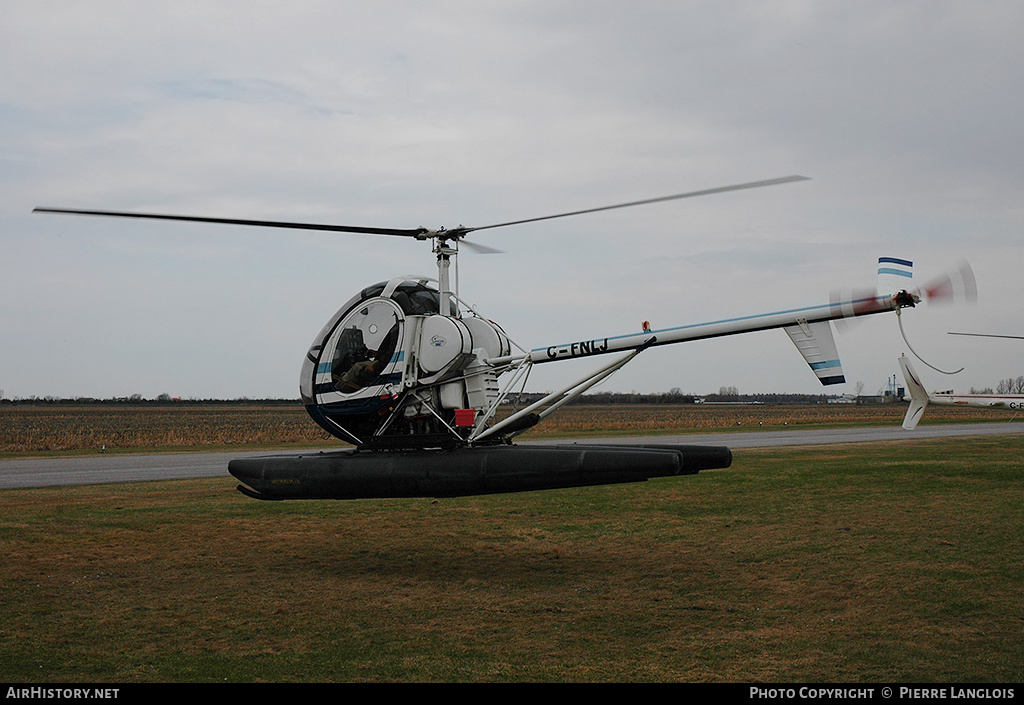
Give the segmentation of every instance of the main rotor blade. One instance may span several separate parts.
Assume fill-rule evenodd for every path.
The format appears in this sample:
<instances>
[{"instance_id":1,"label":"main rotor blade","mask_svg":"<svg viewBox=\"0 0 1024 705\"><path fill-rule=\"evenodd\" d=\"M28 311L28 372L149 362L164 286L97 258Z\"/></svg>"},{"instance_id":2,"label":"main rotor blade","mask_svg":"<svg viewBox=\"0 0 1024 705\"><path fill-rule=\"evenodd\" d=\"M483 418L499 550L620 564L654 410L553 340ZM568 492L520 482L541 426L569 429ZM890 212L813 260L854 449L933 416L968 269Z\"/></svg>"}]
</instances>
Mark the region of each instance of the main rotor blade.
<instances>
[{"instance_id":1,"label":"main rotor blade","mask_svg":"<svg viewBox=\"0 0 1024 705\"><path fill-rule=\"evenodd\" d=\"M173 215L161 214L106 211L61 209L36 207L32 212L41 212L133 218L212 223L281 228L371 234L391 235L413 237L420 237L427 232L425 228L408 229L385 228L274 221Z\"/></svg>"},{"instance_id":2,"label":"main rotor blade","mask_svg":"<svg viewBox=\"0 0 1024 705\"><path fill-rule=\"evenodd\" d=\"M453 239L460 239L470 232L630 207L681 199L807 180L809 177L794 175L767 180L731 185L618 204L476 227L460 227L447 231L432 232L422 227L414 229L403 229L261 220L112 211L65 209L36 207L33 212L85 215L241 225L250 226L354 233L403 236L424 239L444 234Z\"/></svg>"},{"instance_id":3,"label":"main rotor blade","mask_svg":"<svg viewBox=\"0 0 1024 705\"><path fill-rule=\"evenodd\" d=\"M788 183L797 181L810 180L807 176L793 175L785 177L713 188L642 200L551 215L476 227L459 228L463 232L469 232L566 217L610 210L650 204L687 198Z\"/></svg>"},{"instance_id":4,"label":"main rotor blade","mask_svg":"<svg viewBox=\"0 0 1024 705\"><path fill-rule=\"evenodd\" d=\"M949 332L948 334L952 335L995 338L1014 339L1024 339L1024 336L1014 335L988 334L975 333L957 332Z\"/></svg>"},{"instance_id":5,"label":"main rotor blade","mask_svg":"<svg viewBox=\"0 0 1024 705\"><path fill-rule=\"evenodd\" d=\"M503 254L502 250L497 249L471 241L464 239L459 239L460 246L464 246L477 254Z\"/></svg>"}]
</instances>

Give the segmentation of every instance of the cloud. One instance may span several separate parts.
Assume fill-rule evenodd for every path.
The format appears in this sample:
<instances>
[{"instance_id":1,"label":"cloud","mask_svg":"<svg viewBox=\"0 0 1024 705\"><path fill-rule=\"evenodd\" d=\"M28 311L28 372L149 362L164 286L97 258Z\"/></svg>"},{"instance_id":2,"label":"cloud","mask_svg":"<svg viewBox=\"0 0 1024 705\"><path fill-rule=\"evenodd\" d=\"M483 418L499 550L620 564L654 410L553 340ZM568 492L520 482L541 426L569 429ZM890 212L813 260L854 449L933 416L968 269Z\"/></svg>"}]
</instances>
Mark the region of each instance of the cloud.
<instances>
[{"instance_id":1,"label":"cloud","mask_svg":"<svg viewBox=\"0 0 1024 705\"><path fill-rule=\"evenodd\" d=\"M1018 3L707 3L517 2L247 3L244 12L233 3L13 2L0 29L0 165L5 342L0 383L8 395L292 396L302 354L323 321L356 290L399 273L434 271L429 247L400 239L29 215L36 205L122 209L398 227L480 225L794 173L814 177L811 182L481 232L478 241L505 251L504 256L461 257L460 291L527 347L629 329L648 317L668 325L823 301L837 282L853 285L873 277L876 256L893 253L915 259L920 277L968 257L979 276L980 303L966 324L1006 334L1018 318L1023 147L1017 138L1024 99L1015 88L1024 57L1015 33L1024 10ZM730 384L746 391L820 391L784 334L766 334L645 354L604 385L612 389L713 391ZM1019 350L947 340L956 312L914 311L917 348L964 361L963 386L987 386L1020 366ZM844 361L873 390L892 374L901 343L897 329L880 322L839 339ZM60 365L70 339L81 364Z\"/></svg>"}]
</instances>

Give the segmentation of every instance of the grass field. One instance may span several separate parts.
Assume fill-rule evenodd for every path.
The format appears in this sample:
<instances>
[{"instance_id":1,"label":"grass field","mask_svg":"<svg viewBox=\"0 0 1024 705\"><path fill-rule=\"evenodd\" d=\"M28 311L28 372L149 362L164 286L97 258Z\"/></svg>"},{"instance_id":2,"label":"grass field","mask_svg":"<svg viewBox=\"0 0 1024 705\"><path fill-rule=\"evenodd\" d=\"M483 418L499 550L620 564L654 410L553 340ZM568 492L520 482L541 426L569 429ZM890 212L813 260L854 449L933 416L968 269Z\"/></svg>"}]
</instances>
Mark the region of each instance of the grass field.
<instances>
[{"instance_id":1,"label":"grass field","mask_svg":"<svg viewBox=\"0 0 1024 705\"><path fill-rule=\"evenodd\" d=\"M0 682L251 682L255 681L856 682L1020 683L1024 675L1024 580L1023 437L1013 436L888 444L736 451L732 468L639 484L463 499L263 503L244 498L226 478L0 492Z\"/></svg>"}]
</instances>

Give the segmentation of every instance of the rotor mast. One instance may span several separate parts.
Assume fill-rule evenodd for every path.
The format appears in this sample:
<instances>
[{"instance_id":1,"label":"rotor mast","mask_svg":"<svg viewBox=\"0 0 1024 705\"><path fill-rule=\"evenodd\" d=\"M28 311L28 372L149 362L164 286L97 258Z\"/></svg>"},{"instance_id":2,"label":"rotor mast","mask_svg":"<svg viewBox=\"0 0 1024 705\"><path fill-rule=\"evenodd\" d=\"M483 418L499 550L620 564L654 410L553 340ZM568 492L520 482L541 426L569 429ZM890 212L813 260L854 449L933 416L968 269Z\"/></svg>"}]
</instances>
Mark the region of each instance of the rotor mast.
<instances>
[{"instance_id":1,"label":"rotor mast","mask_svg":"<svg viewBox=\"0 0 1024 705\"><path fill-rule=\"evenodd\" d=\"M452 259L457 257L457 249L449 245L448 239L439 234L435 238L434 252L437 256L439 290L439 313L443 316L450 316L451 312L450 304L451 300L450 268Z\"/></svg>"},{"instance_id":2,"label":"rotor mast","mask_svg":"<svg viewBox=\"0 0 1024 705\"><path fill-rule=\"evenodd\" d=\"M437 259L438 281L440 293L439 312L441 316L450 316L452 295L457 295L452 286L451 266L453 262L457 263L459 240L474 229L461 226L451 229L442 228L432 231L424 230L419 239L430 238L434 240L433 250ZM467 242L472 247L483 254L500 252L487 247Z\"/></svg>"}]
</instances>

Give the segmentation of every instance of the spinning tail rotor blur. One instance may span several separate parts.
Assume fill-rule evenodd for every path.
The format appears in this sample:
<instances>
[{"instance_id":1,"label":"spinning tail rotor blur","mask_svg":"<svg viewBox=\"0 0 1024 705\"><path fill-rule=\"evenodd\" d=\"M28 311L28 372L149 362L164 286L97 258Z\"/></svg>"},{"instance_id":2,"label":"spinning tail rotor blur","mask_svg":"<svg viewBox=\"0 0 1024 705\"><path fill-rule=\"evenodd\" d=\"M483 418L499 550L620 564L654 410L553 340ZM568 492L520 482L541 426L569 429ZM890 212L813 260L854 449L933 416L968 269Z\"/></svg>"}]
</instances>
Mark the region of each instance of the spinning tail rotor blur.
<instances>
[{"instance_id":1,"label":"spinning tail rotor blur","mask_svg":"<svg viewBox=\"0 0 1024 705\"><path fill-rule=\"evenodd\" d=\"M977 300L977 287L974 273L968 261L962 261L949 270L929 280L920 287L913 287L913 262L905 259L887 256L879 258L875 289L865 288L845 291L833 290L830 299L834 306L848 306L847 314L852 317L876 305L883 299L901 296L909 303L910 308L921 302L934 306L953 305L973 305ZM943 374L956 374L964 369L943 370L925 360L914 349L908 339L902 322L901 309L896 309L897 319L901 335L908 349L921 363ZM848 318L836 320L837 329L841 332L854 323Z\"/></svg>"}]
</instances>

